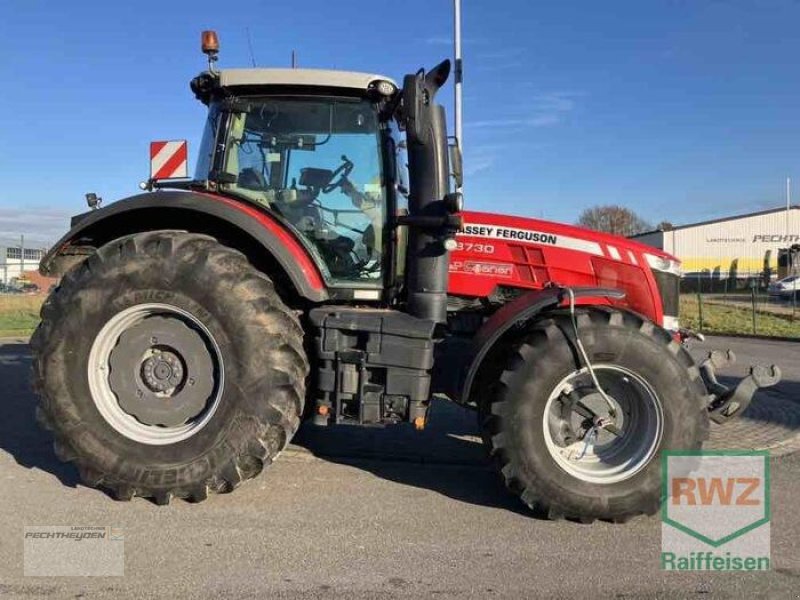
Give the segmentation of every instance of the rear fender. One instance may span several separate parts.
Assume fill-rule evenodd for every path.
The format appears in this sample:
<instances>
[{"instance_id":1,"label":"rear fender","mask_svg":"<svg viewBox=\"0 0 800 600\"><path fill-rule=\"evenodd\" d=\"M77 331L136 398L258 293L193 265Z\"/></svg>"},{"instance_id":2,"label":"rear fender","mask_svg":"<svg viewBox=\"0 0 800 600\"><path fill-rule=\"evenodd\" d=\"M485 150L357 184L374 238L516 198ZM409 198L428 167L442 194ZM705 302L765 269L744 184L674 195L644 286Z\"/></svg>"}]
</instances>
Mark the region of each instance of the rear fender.
<instances>
[{"instance_id":1,"label":"rear fender","mask_svg":"<svg viewBox=\"0 0 800 600\"><path fill-rule=\"evenodd\" d=\"M40 273L50 276L61 275L65 269L59 259L77 253L87 246L95 248L125 235L160 229L177 229L214 234L214 226L220 226L242 238L249 238L281 267L299 295L313 302L322 302L328 299L328 293L319 270L299 240L277 219L253 206L224 197L210 194L182 191L159 191L139 195L116 202L102 209L83 214L73 218L72 229L54 245L40 263Z\"/></svg>"},{"instance_id":2,"label":"rear fender","mask_svg":"<svg viewBox=\"0 0 800 600\"><path fill-rule=\"evenodd\" d=\"M470 354L465 363L466 368L463 372L463 383L460 387L459 401L464 404L470 403L473 387L486 360L492 354L492 350L501 347L508 335L513 335L513 331L521 329L528 322L545 311L561 306L569 298L566 288L554 287L527 293L504 306L490 317L476 333ZM599 300L624 298L625 294L622 290L608 288L577 287L571 288L577 301L581 299L585 305L587 299L595 298Z\"/></svg>"}]
</instances>

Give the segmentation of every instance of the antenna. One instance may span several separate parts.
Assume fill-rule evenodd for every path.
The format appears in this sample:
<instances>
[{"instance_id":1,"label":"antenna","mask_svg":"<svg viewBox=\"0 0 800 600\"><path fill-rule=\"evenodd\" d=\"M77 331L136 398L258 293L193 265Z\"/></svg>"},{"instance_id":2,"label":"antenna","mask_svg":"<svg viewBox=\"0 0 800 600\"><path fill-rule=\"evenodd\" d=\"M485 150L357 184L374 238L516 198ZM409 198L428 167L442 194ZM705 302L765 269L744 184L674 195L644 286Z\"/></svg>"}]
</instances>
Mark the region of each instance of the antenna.
<instances>
[{"instance_id":1,"label":"antenna","mask_svg":"<svg viewBox=\"0 0 800 600\"><path fill-rule=\"evenodd\" d=\"M256 61L254 55L251 37L249 27L246 27L246 34L251 61L254 68L256 67Z\"/></svg>"}]
</instances>

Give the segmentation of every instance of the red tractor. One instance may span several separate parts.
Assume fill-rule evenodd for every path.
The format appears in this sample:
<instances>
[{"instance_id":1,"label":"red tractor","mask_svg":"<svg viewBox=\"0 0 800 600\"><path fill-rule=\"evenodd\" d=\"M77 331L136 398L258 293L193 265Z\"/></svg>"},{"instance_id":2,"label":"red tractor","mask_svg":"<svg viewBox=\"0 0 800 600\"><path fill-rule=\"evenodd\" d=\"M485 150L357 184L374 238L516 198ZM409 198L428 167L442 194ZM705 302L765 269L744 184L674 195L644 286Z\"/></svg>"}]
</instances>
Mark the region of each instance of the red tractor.
<instances>
[{"instance_id":1,"label":"red tractor","mask_svg":"<svg viewBox=\"0 0 800 600\"><path fill-rule=\"evenodd\" d=\"M721 421L741 412L757 387L775 382L778 371L758 371L730 390L714 379L714 359L697 366L678 340L679 263L669 255L625 239L544 221L465 211L451 184L460 181L460 150L448 145L444 110L434 99L449 75L450 61L405 77L401 89L387 77L361 73L295 69L215 69L216 36L204 36L210 68L191 81L191 89L209 109L194 179L147 182L148 192L75 217L71 229L42 261L41 272L63 278L42 308L42 322L32 341L40 423L52 431L58 458L75 463L87 485L103 487L120 499L148 497L163 505L174 496L200 502L211 492L228 492L272 462L306 418L318 425L425 425L432 394L438 393L476 411L485 445L508 488L531 508L550 517L621 520L657 510L660 502L660 452L669 449L700 449L711 417Z\"/></svg>"}]
</instances>

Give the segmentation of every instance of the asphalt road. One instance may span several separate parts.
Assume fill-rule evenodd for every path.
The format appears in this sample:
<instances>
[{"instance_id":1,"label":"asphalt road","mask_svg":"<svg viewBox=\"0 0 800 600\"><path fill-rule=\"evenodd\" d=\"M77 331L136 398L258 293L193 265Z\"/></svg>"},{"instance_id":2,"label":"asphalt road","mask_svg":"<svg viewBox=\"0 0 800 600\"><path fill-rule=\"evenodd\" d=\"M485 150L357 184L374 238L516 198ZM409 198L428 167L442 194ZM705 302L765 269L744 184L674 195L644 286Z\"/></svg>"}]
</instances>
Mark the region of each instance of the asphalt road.
<instances>
[{"instance_id":1,"label":"asphalt road","mask_svg":"<svg viewBox=\"0 0 800 600\"><path fill-rule=\"evenodd\" d=\"M391 430L303 430L294 445L268 471L230 495L214 496L198 506L178 501L161 508L139 498L129 503L114 502L101 492L80 486L74 470L55 461L47 436L34 425L34 399L28 388L29 356L25 344L0 345L0 596L7 597L260 597L290 598L455 597L687 597L706 594L715 597L796 597L800 589L800 517L796 509L800 488L800 453L772 460L772 572L757 574L666 573L659 570L660 520L642 517L624 525L548 522L529 517L488 470L475 435L474 415L440 402L435 405L433 426L421 434L402 427ZM22 531L24 525L104 525L122 528L125 534L126 575L121 578L23 578ZM741 358L740 372L748 362L777 362L787 379L775 393L800 402L800 344L713 339L713 347L731 345Z\"/></svg>"}]
</instances>

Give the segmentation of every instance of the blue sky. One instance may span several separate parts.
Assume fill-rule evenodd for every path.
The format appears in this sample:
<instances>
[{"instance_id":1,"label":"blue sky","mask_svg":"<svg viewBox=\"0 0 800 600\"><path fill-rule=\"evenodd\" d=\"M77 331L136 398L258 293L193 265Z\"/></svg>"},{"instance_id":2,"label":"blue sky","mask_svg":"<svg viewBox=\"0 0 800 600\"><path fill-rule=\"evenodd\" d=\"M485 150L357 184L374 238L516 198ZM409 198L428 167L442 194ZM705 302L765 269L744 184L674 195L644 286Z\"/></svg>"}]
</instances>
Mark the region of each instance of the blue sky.
<instances>
[{"instance_id":1,"label":"blue sky","mask_svg":"<svg viewBox=\"0 0 800 600\"><path fill-rule=\"evenodd\" d=\"M782 205L787 175L800 184L800 68L795 64L800 53L800 4L786 0L705 2L701 0L593 1L464 1L466 203L471 208L573 222L583 208L600 203L623 203L651 221L685 222ZM193 161L205 111L190 93L187 81L205 67L198 47L200 30L213 27L221 34L221 67L250 66L246 29L250 29L254 56L259 66L288 66L291 50L297 49L300 66L381 72L396 78L451 55L451 0L375 0L268 2L48 2L37 0L5 0L0 6L0 74L4 90L0 104L0 237L20 233L51 240L65 229L67 215L84 210L83 193L94 190L108 202L137 192L137 183L148 175L149 140L188 138ZM448 87L440 98L450 110L452 92Z\"/></svg>"}]
</instances>

